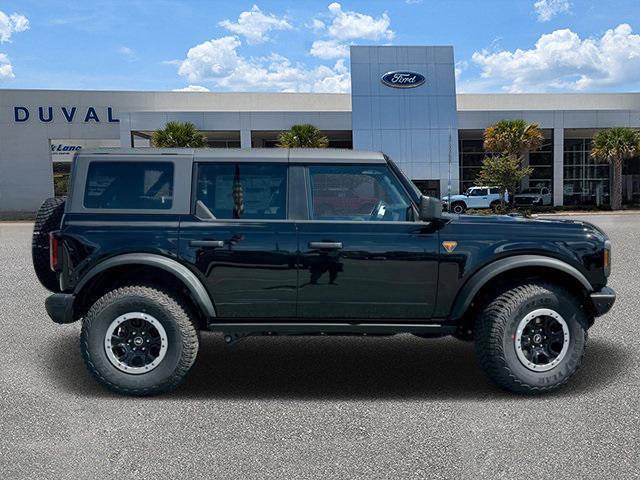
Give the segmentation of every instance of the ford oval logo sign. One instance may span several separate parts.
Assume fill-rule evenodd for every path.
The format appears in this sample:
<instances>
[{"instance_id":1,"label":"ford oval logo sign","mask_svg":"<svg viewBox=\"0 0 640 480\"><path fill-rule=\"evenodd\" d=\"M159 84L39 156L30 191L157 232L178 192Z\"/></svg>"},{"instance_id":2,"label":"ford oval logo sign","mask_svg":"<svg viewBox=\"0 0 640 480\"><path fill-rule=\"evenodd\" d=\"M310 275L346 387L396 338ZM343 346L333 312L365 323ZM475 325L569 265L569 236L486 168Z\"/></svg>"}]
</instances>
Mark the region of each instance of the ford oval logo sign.
<instances>
[{"instance_id":1,"label":"ford oval logo sign","mask_svg":"<svg viewBox=\"0 0 640 480\"><path fill-rule=\"evenodd\" d=\"M394 88L415 88L425 83L426 79L423 75L415 72L407 71L392 71L384 74L381 78L381 82L385 85Z\"/></svg>"}]
</instances>

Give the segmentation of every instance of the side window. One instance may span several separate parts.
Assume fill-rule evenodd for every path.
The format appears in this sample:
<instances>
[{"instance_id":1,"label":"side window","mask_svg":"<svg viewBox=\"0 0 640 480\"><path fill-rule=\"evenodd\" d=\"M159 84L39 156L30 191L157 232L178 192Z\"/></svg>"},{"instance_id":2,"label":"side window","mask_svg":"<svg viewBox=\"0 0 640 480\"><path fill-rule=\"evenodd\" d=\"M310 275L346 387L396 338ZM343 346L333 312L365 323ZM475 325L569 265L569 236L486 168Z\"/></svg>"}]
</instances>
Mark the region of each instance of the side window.
<instances>
[{"instance_id":1,"label":"side window","mask_svg":"<svg viewBox=\"0 0 640 480\"><path fill-rule=\"evenodd\" d=\"M500 189L498 188L491 188L490 190L490 194L495 194L499 195L500 193Z\"/></svg>"},{"instance_id":2,"label":"side window","mask_svg":"<svg viewBox=\"0 0 640 480\"><path fill-rule=\"evenodd\" d=\"M201 201L217 219L286 219L287 179L287 165L273 164L230 163L200 163L197 167L196 201Z\"/></svg>"},{"instance_id":3,"label":"side window","mask_svg":"<svg viewBox=\"0 0 640 480\"><path fill-rule=\"evenodd\" d=\"M172 208L174 167L171 162L93 162L89 164L84 195L84 208L121 209L153 209L166 210Z\"/></svg>"},{"instance_id":4,"label":"side window","mask_svg":"<svg viewBox=\"0 0 640 480\"><path fill-rule=\"evenodd\" d=\"M472 190L471 189L470 196L483 196L487 194L487 190L483 188L476 188Z\"/></svg>"},{"instance_id":5,"label":"side window","mask_svg":"<svg viewBox=\"0 0 640 480\"><path fill-rule=\"evenodd\" d=\"M398 181L391 173L386 166L376 165L313 165L308 168L311 186L311 215L313 219L320 220L393 221L405 221L412 217L411 203Z\"/></svg>"}]
</instances>

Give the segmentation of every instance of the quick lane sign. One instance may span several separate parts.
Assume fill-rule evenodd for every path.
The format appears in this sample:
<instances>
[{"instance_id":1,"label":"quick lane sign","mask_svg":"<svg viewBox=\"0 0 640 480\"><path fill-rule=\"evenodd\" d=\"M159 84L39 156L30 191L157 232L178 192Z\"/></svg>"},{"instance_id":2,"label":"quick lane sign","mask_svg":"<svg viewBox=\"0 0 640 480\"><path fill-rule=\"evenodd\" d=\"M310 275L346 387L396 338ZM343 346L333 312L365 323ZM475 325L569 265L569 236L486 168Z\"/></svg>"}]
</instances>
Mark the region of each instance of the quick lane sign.
<instances>
[{"instance_id":1,"label":"quick lane sign","mask_svg":"<svg viewBox=\"0 0 640 480\"><path fill-rule=\"evenodd\" d=\"M36 119L44 123L49 123L57 119L61 119L69 123L76 121L87 123L93 122L98 123L102 121L108 123L118 123L119 119L115 117L112 107L99 108L93 107L81 108L74 106L63 106L59 107L47 106L30 107L22 106L14 106L14 120L17 124L26 122L31 118Z\"/></svg>"}]
</instances>

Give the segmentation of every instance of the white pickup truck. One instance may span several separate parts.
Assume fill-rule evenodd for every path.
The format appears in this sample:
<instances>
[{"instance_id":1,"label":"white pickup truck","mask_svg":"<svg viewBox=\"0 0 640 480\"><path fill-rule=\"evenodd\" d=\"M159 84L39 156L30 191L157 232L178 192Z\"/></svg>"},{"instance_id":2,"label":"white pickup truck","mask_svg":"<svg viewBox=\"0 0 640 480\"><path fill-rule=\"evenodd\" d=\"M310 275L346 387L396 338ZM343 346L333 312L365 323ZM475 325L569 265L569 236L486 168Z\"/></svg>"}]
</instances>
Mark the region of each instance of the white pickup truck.
<instances>
[{"instance_id":1,"label":"white pickup truck","mask_svg":"<svg viewBox=\"0 0 640 480\"><path fill-rule=\"evenodd\" d=\"M464 194L445 196L442 199L443 209L451 211L458 214L464 213L468 209L486 209L490 208L495 209L500 203L500 189L496 187L477 186L467 189ZM505 202L509 201L508 193L505 193Z\"/></svg>"}]
</instances>

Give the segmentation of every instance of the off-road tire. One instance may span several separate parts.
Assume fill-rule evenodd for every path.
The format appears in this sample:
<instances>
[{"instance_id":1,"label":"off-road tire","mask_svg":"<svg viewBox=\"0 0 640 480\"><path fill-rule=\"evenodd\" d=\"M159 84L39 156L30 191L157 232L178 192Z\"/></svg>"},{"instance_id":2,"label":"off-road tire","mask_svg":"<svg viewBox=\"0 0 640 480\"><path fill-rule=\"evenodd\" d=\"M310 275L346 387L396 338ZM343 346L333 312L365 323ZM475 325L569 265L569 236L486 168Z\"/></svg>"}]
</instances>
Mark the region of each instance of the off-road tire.
<instances>
[{"instance_id":1,"label":"off-road tire","mask_svg":"<svg viewBox=\"0 0 640 480\"><path fill-rule=\"evenodd\" d=\"M198 331L189 314L189 310L183 300L165 291L151 286L139 285L119 288L106 293L93 304L83 321L81 335L81 353L88 370L97 381L109 389L118 393L137 396L151 396L171 391L181 383L195 362L199 345ZM107 330L114 319L128 312L141 312L150 314L161 323L167 334L168 344L166 355L152 371L136 375L123 372L114 366L107 356L104 343Z\"/></svg>"},{"instance_id":2,"label":"off-road tire","mask_svg":"<svg viewBox=\"0 0 640 480\"><path fill-rule=\"evenodd\" d=\"M66 201L66 197L53 197L45 200L39 209L36 216L32 238L32 259L33 265L37 278L44 287L53 292L59 292L60 288L56 273L50 269L50 260L49 233L60 228L61 221L64 211L64 206Z\"/></svg>"},{"instance_id":3,"label":"off-road tire","mask_svg":"<svg viewBox=\"0 0 640 480\"><path fill-rule=\"evenodd\" d=\"M451 206L451 211L457 214L463 214L467 209L467 205L463 202L458 202L453 202ZM455 211L458 210L460 211Z\"/></svg>"},{"instance_id":4,"label":"off-road tire","mask_svg":"<svg viewBox=\"0 0 640 480\"><path fill-rule=\"evenodd\" d=\"M495 213L502 213L504 209L503 209L499 200L494 200L496 201L491 202L490 207L491 210Z\"/></svg>"},{"instance_id":5,"label":"off-road tire","mask_svg":"<svg viewBox=\"0 0 640 480\"><path fill-rule=\"evenodd\" d=\"M584 325L588 325L587 317L576 297L559 286L543 283L527 283L503 292L485 306L476 322L476 352L479 363L490 380L501 388L518 393L534 394L552 391L562 387L579 368L585 351L587 335ZM570 336L569 347L565 356L553 369L543 372L533 371L525 367L518 358L514 341L518 324L526 315L541 307L554 310L563 317L568 327Z\"/></svg>"}]
</instances>

